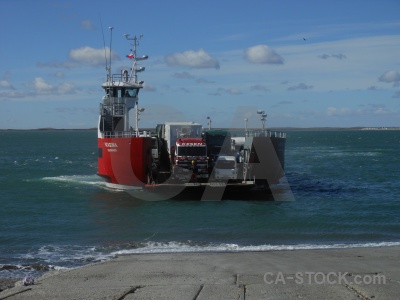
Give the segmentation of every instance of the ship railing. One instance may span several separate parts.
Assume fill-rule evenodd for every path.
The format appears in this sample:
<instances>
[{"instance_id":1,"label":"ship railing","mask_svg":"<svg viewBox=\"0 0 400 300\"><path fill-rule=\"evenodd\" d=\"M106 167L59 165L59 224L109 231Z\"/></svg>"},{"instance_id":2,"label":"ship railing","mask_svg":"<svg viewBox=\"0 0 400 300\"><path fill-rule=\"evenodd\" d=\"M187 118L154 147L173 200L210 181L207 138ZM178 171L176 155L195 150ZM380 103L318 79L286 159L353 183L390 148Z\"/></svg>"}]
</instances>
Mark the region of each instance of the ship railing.
<instances>
[{"instance_id":1,"label":"ship railing","mask_svg":"<svg viewBox=\"0 0 400 300\"><path fill-rule=\"evenodd\" d=\"M114 103L106 104L100 103L100 114L101 116L110 115L110 114L114 116L124 116L125 110L125 103L123 103L117 100L117 101L112 102Z\"/></svg>"},{"instance_id":2,"label":"ship railing","mask_svg":"<svg viewBox=\"0 0 400 300\"><path fill-rule=\"evenodd\" d=\"M269 137L282 138L286 138L286 134L285 132L281 132L266 130L255 130L251 131L247 131L246 133L246 136L251 137Z\"/></svg>"},{"instance_id":3,"label":"ship railing","mask_svg":"<svg viewBox=\"0 0 400 300\"><path fill-rule=\"evenodd\" d=\"M106 132L102 132L102 137L105 138L125 138L144 137L151 137L151 133L146 131L139 131L137 135L136 132L137 131L104 131Z\"/></svg>"},{"instance_id":4,"label":"ship railing","mask_svg":"<svg viewBox=\"0 0 400 300\"><path fill-rule=\"evenodd\" d=\"M124 74L113 74L112 77L112 82L129 82L134 79L134 76L129 75L131 74L126 73Z\"/></svg>"}]
</instances>

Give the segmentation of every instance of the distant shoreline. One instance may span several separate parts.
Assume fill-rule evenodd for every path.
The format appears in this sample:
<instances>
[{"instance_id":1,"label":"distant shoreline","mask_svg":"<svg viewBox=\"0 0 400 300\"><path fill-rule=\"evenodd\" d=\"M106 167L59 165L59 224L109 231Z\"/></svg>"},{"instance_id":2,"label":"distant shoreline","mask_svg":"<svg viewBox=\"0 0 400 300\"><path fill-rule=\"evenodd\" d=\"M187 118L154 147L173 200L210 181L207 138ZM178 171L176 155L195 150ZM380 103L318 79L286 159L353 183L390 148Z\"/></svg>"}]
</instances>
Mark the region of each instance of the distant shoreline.
<instances>
[{"instance_id":1,"label":"distant shoreline","mask_svg":"<svg viewBox=\"0 0 400 300\"><path fill-rule=\"evenodd\" d=\"M266 130L275 131L375 131L396 130L400 130L400 127L309 127L305 128L299 127L277 127L275 128L269 128ZM21 131L96 131L98 128L73 128L69 129L51 128L46 128L24 129L15 129L9 128L11 129L0 129L0 132ZM225 130L240 131L244 131L244 128L211 128L214 130ZM140 131L151 131L155 130L155 128L141 128ZM260 128L248 128L249 131L260 130Z\"/></svg>"}]
</instances>

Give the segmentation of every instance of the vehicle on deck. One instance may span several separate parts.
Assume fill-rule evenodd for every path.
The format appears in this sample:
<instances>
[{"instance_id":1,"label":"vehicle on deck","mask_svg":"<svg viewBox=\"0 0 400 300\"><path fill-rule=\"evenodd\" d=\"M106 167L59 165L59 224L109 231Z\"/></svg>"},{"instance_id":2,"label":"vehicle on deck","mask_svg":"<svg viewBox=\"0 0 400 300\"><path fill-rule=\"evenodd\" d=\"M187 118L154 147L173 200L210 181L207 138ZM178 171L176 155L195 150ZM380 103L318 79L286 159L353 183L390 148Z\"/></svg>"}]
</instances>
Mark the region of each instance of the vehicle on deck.
<instances>
[{"instance_id":1,"label":"vehicle on deck","mask_svg":"<svg viewBox=\"0 0 400 300\"><path fill-rule=\"evenodd\" d=\"M217 158L214 168L214 175L216 180L225 180L234 181L238 179L238 165L235 156L228 156L222 155Z\"/></svg>"}]
</instances>

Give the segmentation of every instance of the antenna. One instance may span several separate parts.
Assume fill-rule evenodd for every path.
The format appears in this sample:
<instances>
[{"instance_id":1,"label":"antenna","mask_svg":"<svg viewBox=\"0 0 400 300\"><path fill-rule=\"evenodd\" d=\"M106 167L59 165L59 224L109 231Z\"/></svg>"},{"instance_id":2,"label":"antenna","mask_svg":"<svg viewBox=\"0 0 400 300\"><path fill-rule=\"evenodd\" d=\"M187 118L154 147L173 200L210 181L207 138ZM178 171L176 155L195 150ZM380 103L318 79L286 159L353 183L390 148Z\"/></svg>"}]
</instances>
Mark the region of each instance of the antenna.
<instances>
[{"instance_id":1,"label":"antenna","mask_svg":"<svg viewBox=\"0 0 400 300\"><path fill-rule=\"evenodd\" d=\"M108 75L108 63L107 59L106 50L105 40L103 26L101 16L100 18L101 28L103 41L104 55L105 57L106 69ZM109 81L109 79L106 80Z\"/></svg>"},{"instance_id":2,"label":"antenna","mask_svg":"<svg viewBox=\"0 0 400 300\"><path fill-rule=\"evenodd\" d=\"M111 60L112 44L112 33L113 27L111 26L109 27L110 31L110 39L109 60L110 60L108 74L109 72L109 78L111 78Z\"/></svg>"}]
</instances>

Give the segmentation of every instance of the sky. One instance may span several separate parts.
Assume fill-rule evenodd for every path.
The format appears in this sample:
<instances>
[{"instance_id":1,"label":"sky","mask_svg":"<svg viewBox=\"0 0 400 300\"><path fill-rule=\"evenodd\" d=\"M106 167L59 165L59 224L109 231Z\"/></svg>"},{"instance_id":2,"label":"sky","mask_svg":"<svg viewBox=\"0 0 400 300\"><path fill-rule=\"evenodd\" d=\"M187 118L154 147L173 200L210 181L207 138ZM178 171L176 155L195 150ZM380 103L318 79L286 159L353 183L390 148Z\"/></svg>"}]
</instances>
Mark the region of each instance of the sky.
<instances>
[{"instance_id":1,"label":"sky","mask_svg":"<svg viewBox=\"0 0 400 300\"><path fill-rule=\"evenodd\" d=\"M140 127L152 128L167 121L195 121L207 126L207 116L211 119L213 127L244 127L244 119L248 119L248 127L261 127L259 109L267 114L266 127L400 127L400 0L301 1L295 0L200 1L182 0L158 1L50 0L0 0L0 129L64 128L69 129L92 128L97 126L99 107L104 91L100 85L106 81L105 55L111 47L112 73L116 74L131 67L131 61L126 56L133 47L123 34L143 35L139 42L138 55L148 55L149 59L139 63L147 69L138 76L145 83L139 94L139 106L145 109L140 118Z\"/></svg>"}]
</instances>

